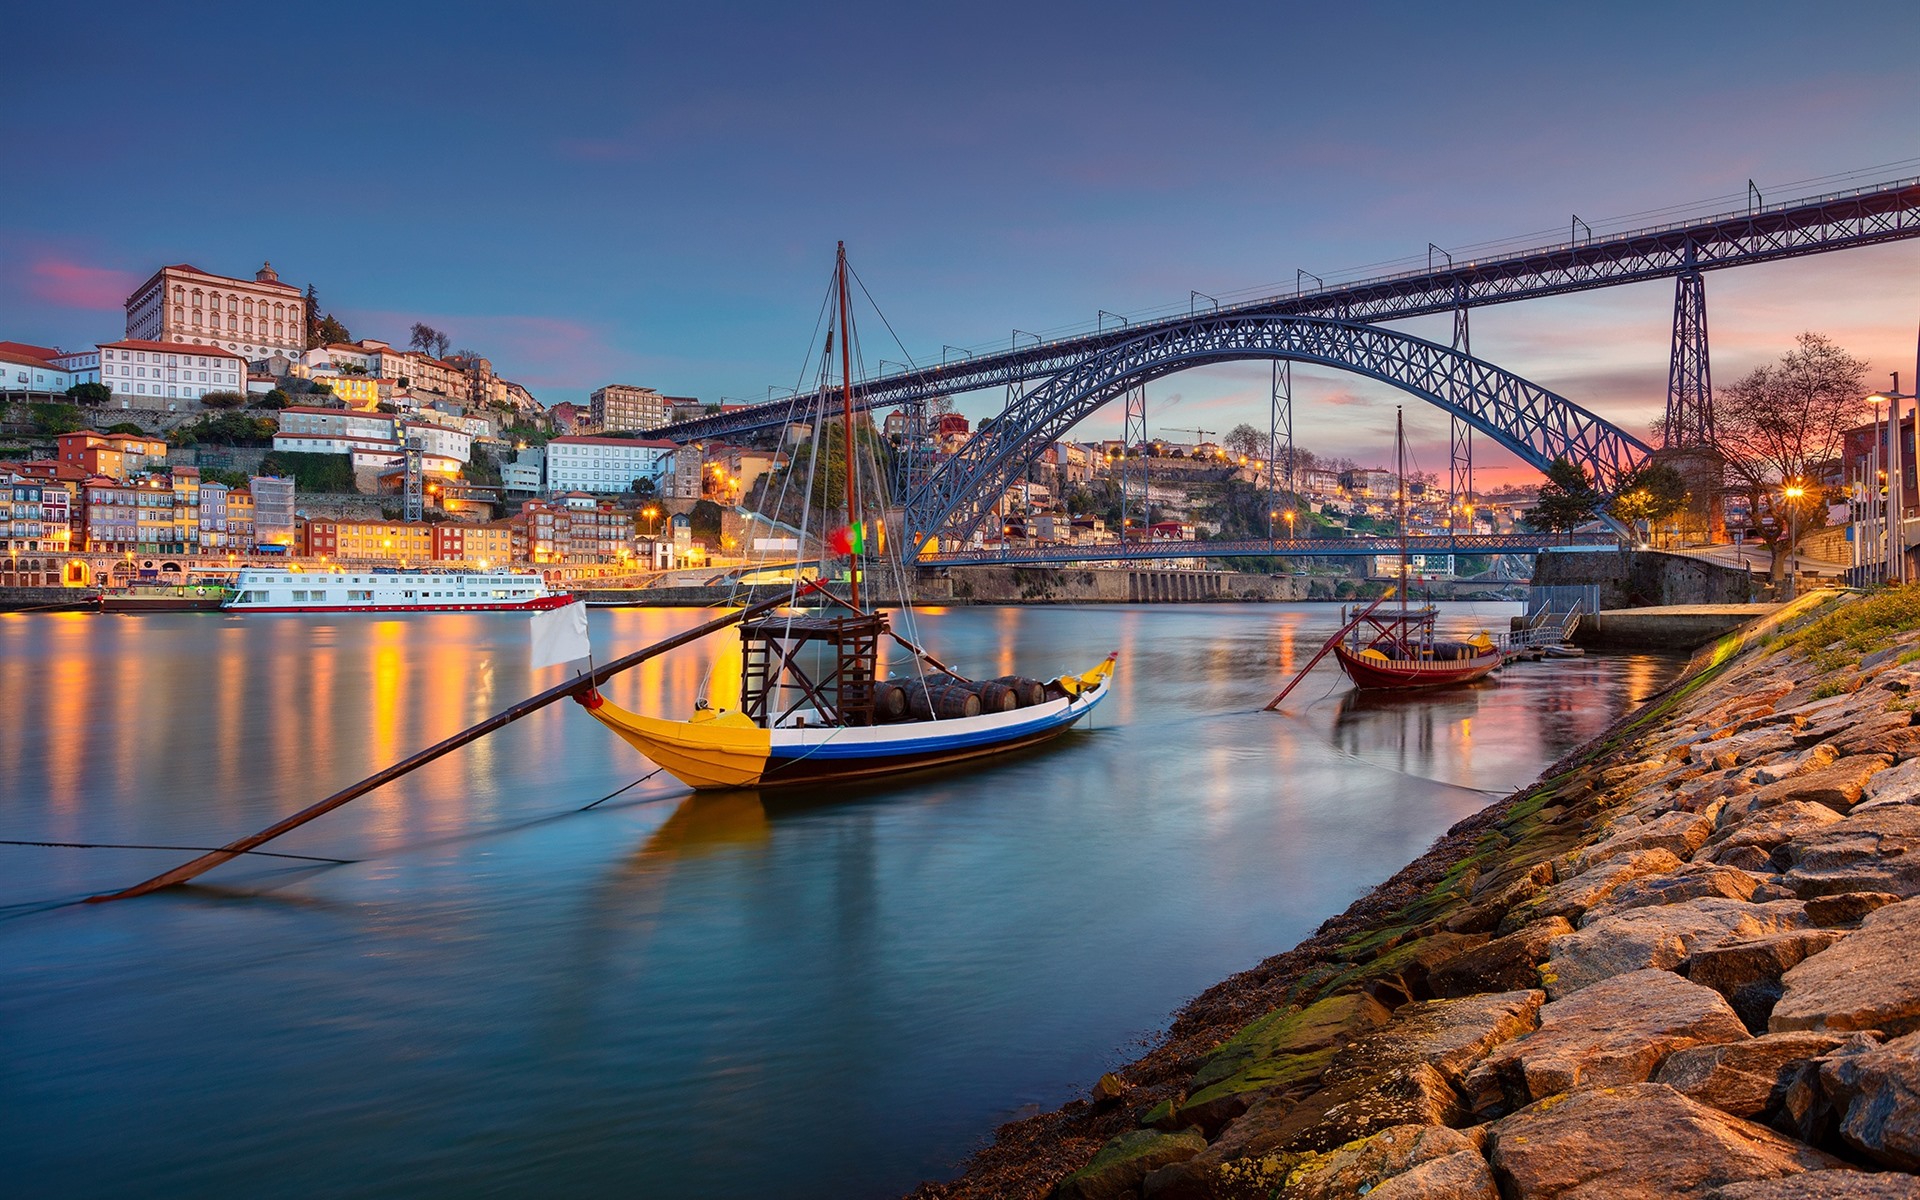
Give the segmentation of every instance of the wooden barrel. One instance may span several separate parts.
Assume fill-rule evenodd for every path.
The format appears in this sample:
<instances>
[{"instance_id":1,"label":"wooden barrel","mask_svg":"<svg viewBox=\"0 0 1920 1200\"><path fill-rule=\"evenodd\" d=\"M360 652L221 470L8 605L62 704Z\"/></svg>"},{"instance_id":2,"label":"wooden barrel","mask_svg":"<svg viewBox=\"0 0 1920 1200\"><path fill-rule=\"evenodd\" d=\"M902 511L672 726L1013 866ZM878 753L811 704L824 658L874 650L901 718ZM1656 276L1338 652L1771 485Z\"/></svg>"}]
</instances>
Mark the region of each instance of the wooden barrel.
<instances>
[{"instance_id":1,"label":"wooden barrel","mask_svg":"<svg viewBox=\"0 0 1920 1200\"><path fill-rule=\"evenodd\" d=\"M1019 701L1013 688L997 681L986 681L972 685L969 689L980 698L982 711L987 713L1011 711L1019 707Z\"/></svg>"},{"instance_id":2,"label":"wooden barrel","mask_svg":"<svg viewBox=\"0 0 1920 1200\"><path fill-rule=\"evenodd\" d=\"M1041 681L1027 677L1008 675L993 681L1012 689L1019 707L1031 707L1045 702L1045 686Z\"/></svg>"},{"instance_id":3,"label":"wooden barrel","mask_svg":"<svg viewBox=\"0 0 1920 1200\"><path fill-rule=\"evenodd\" d=\"M913 717L923 720L934 719L951 719L979 716L982 710L981 696L959 685L920 685L916 680L906 687L908 710Z\"/></svg>"},{"instance_id":4,"label":"wooden barrel","mask_svg":"<svg viewBox=\"0 0 1920 1200\"><path fill-rule=\"evenodd\" d=\"M901 681L883 680L874 685L874 716L877 723L895 722L905 719L908 714L908 700L906 687Z\"/></svg>"}]
</instances>

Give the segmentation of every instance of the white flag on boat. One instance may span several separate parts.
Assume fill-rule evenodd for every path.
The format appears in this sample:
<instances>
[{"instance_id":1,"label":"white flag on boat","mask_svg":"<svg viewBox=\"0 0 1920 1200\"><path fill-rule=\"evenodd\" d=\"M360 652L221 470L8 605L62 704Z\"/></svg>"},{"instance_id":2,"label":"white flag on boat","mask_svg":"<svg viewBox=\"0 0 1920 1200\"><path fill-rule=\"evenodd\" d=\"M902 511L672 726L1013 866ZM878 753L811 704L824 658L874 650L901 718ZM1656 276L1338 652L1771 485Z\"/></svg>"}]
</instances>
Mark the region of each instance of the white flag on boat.
<instances>
[{"instance_id":1,"label":"white flag on boat","mask_svg":"<svg viewBox=\"0 0 1920 1200\"><path fill-rule=\"evenodd\" d=\"M534 614L531 618L532 638L532 667L536 669L586 659L591 655L585 602L575 601L559 608Z\"/></svg>"}]
</instances>

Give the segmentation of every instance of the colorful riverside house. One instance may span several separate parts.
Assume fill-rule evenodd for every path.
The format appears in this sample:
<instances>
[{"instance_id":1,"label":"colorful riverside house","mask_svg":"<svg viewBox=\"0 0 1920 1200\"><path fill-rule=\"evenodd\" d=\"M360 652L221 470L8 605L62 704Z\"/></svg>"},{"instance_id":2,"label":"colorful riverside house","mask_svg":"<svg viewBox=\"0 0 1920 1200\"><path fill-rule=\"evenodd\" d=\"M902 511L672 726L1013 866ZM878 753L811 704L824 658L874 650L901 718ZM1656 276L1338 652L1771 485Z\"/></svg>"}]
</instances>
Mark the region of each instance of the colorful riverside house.
<instances>
[{"instance_id":1,"label":"colorful riverside house","mask_svg":"<svg viewBox=\"0 0 1920 1200\"><path fill-rule=\"evenodd\" d=\"M175 553L191 553L199 546L201 481L197 467L179 466L173 468L169 473L173 513L173 532L166 545L167 551Z\"/></svg>"},{"instance_id":2,"label":"colorful riverside house","mask_svg":"<svg viewBox=\"0 0 1920 1200\"><path fill-rule=\"evenodd\" d=\"M227 535L229 547L242 553L251 552L255 546L255 504L252 492L246 488L229 491L226 498L227 520Z\"/></svg>"},{"instance_id":3,"label":"colorful riverside house","mask_svg":"<svg viewBox=\"0 0 1920 1200\"><path fill-rule=\"evenodd\" d=\"M86 479L81 488L82 499L74 545L89 552L126 552L135 550L138 544L139 486L99 475Z\"/></svg>"},{"instance_id":4,"label":"colorful riverside house","mask_svg":"<svg viewBox=\"0 0 1920 1200\"><path fill-rule=\"evenodd\" d=\"M134 492L137 522L135 539L138 550L159 553L173 542L175 528L173 492L167 480L159 476L150 476L138 482Z\"/></svg>"},{"instance_id":5,"label":"colorful riverside house","mask_svg":"<svg viewBox=\"0 0 1920 1200\"><path fill-rule=\"evenodd\" d=\"M433 559L437 562L474 564L482 569L502 565L512 560L513 548L511 527L505 521L480 524L448 521L433 525Z\"/></svg>"}]
</instances>

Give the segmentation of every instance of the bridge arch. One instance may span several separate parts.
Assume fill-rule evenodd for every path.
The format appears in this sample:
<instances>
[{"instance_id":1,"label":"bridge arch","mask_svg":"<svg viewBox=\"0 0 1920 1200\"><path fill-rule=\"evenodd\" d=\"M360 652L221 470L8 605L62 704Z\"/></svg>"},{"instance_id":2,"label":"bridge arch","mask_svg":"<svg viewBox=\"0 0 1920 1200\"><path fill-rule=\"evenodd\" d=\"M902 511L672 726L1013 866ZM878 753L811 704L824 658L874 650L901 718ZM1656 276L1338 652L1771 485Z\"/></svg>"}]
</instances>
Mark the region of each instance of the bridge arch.
<instances>
[{"instance_id":1,"label":"bridge arch","mask_svg":"<svg viewBox=\"0 0 1920 1200\"><path fill-rule=\"evenodd\" d=\"M1044 449L1089 415L1133 387L1190 368L1229 361L1279 359L1331 367L1387 383L1455 415L1541 471L1560 456L1582 467L1603 493L1608 493L1652 451L1647 445L1588 410L1487 361L1405 333L1373 325L1299 316L1213 313L1143 332L1139 337L1100 349L1035 387L951 456L906 501L907 522L916 548L942 532L955 538L969 535L985 517L994 502Z\"/></svg>"}]
</instances>

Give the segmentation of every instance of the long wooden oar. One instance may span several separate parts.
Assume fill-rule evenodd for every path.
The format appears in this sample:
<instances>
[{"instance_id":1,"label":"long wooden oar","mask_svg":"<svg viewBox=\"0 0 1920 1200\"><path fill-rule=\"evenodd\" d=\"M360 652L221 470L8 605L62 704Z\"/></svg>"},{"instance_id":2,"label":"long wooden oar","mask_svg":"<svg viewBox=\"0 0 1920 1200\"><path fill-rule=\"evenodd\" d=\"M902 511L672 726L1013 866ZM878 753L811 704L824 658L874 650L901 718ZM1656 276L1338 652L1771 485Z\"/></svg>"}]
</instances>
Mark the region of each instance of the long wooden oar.
<instances>
[{"instance_id":1,"label":"long wooden oar","mask_svg":"<svg viewBox=\"0 0 1920 1200\"><path fill-rule=\"evenodd\" d=\"M440 742L378 772L261 831L228 844L180 866L121 891L89 897L89 903L132 898L184 882L237 857L481 737L560 700L579 694L653 657L709 635L755 615L788 604L793 597L784 595L754 604L634 652L520 702ZM819 586L811 583L799 595Z\"/></svg>"},{"instance_id":2,"label":"long wooden oar","mask_svg":"<svg viewBox=\"0 0 1920 1200\"><path fill-rule=\"evenodd\" d=\"M1290 692L1347 633L1363 621L1392 594L1394 589L1390 589L1337 631L1268 705L1262 711L1275 711Z\"/></svg>"}]
</instances>

